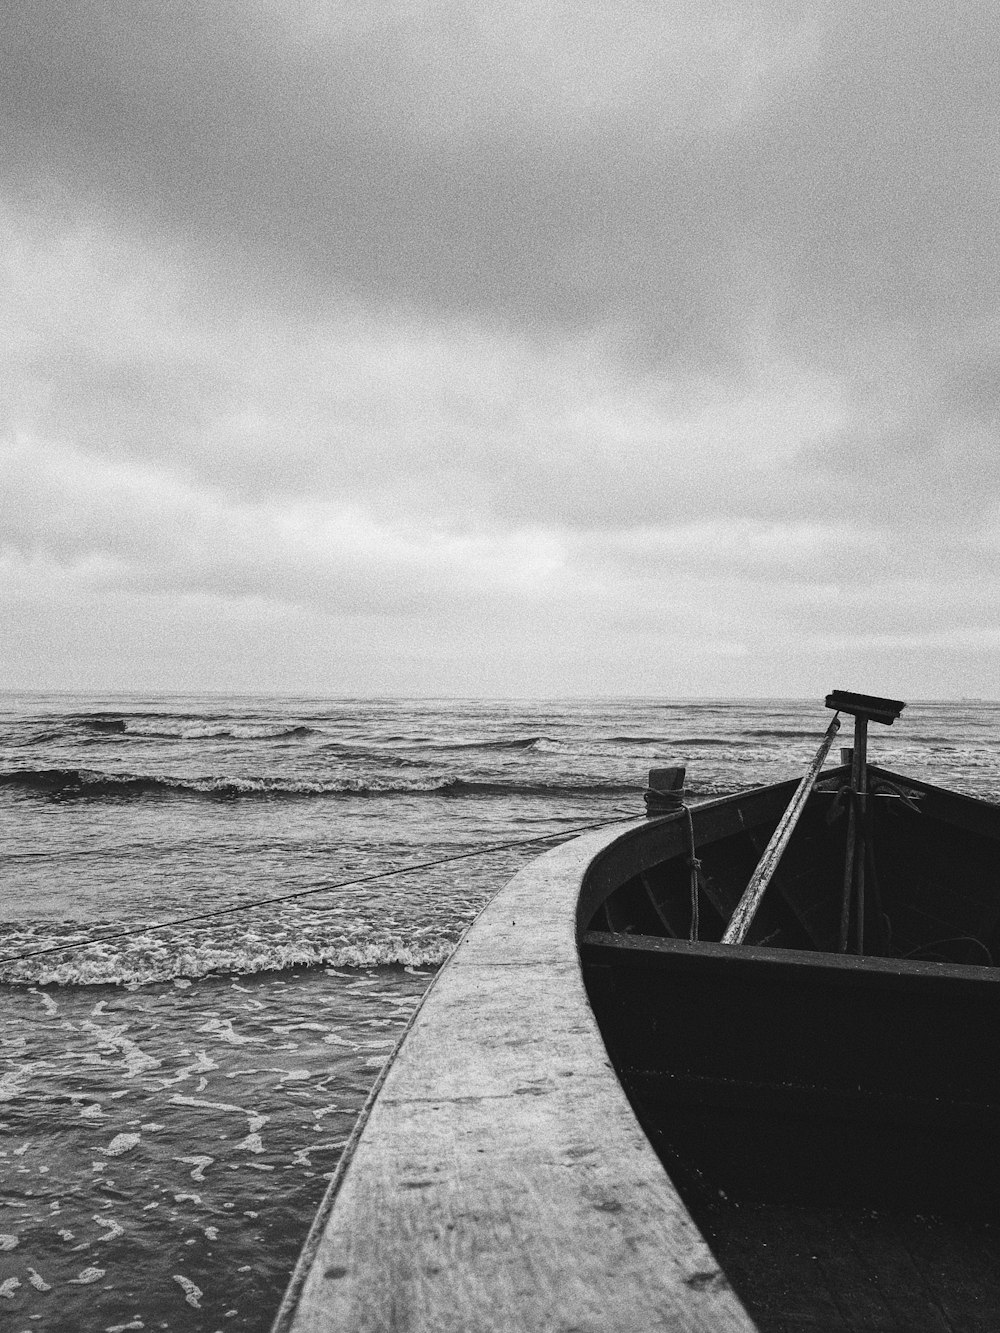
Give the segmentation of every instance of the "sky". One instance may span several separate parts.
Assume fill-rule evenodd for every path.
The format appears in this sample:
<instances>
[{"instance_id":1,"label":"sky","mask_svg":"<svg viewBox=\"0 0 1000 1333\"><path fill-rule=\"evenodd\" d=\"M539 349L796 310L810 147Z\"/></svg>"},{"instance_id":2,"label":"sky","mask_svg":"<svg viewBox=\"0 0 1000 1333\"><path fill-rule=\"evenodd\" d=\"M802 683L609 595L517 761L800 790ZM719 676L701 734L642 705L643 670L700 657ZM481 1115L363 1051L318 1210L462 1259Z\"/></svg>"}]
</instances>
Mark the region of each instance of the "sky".
<instances>
[{"instance_id":1,"label":"sky","mask_svg":"<svg viewBox=\"0 0 1000 1333\"><path fill-rule=\"evenodd\" d=\"M5 0L0 22L0 689L506 696L609 695L820 697L835 687L909 698L1000 697L1000 272L998 241L1000 19L993 0L710 0L506 0L236 0Z\"/></svg>"}]
</instances>

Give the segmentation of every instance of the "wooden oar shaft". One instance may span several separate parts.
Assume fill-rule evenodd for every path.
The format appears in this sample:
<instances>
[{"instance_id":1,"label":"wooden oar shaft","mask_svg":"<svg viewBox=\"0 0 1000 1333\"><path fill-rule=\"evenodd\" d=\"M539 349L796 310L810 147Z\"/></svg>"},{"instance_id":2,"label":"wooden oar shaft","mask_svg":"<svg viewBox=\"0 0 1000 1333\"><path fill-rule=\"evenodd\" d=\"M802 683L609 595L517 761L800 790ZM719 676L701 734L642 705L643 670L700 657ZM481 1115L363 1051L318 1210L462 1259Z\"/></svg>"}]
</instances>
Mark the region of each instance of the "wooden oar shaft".
<instances>
[{"instance_id":1,"label":"wooden oar shaft","mask_svg":"<svg viewBox=\"0 0 1000 1333\"><path fill-rule=\"evenodd\" d=\"M744 940L765 892L800 816L840 726L839 715L835 715L814 758L781 818L740 901L735 909L721 942L725 944L740 944Z\"/></svg>"}]
</instances>

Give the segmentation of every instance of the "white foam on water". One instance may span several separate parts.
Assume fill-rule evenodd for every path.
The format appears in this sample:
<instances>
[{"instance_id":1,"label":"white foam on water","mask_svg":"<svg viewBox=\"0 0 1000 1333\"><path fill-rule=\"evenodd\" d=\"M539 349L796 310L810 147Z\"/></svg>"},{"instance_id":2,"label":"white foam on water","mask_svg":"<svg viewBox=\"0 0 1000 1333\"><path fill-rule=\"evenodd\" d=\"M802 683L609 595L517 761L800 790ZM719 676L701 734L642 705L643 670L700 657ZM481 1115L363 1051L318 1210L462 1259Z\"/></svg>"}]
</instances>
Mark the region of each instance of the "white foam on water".
<instances>
[{"instance_id":1,"label":"white foam on water","mask_svg":"<svg viewBox=\"0 0 1000 1333\"><path fill-rule=\"evenodd\" d=\"M15 1276L7 1279L2 1283L0 1283L0 1297L8 1299L14 1299L15 1290L21 1286L20 1280Z\"/></svg>"},{"instance_id":2,"label":"white foam on water","mask_svg":"<svg viewBox=\"0 0 1000 1333\"><path fill-rule=\"evenodd\" d=\"M68 1280L70 1285L89 1285L99 1280L105 1276L107 1270L95 1267L88 1267L81 1271L76 1278Z\"/></svg>"},{"instance_id":3,"label":"white foam on water","mask_svg":"<svg viewBox=\"0 0 1000 1333\"><path fill-rule=\"evenodd\" d=\"M196 1030L202 1033L209 1033L232 1045L261 1044L265 1039L248 1037L239 1034L234 1031L231 1018L225 1020L214 1018Z\"/></svg>"},{"instance_id":4,"label":"white foam on water","mask_svg":"<svg viewBox=\"0 0 1000 1333\"><path fill-rule=\"evenodd\" d=\"M111 1142L106 1148L98 1149L103 1155L110 1157L117 1157L135 1148L141 1140L141 1135L133 1133L120 1133L113 1138Z\"/></svg>"},{"instance_id":5,"label":"white foam on water","mask_svg":"<svg viewBox=\"0 0 1000 1333\"><path fill-rule=\"evenodd\" d=\"M12 1234L0 1234L0 1252L12 1250L19 1245L19 1237Z\"/></svg>"},{"instance_id":6,"label":"white foam on water","mask_svg":"<svg viewBox=\"0 0 1000 1333\"><path fill-rule=\"evenodd\" d=\"M47 1013L53 1015L59 1012L59 1005L52 997L45 992L38 990L36 986L29 989L29 993L38 995Z\"/></svg>"},{"instance_id":7,"label":"white foam on water","mask_svg":"<svg viewBox=\"0 0 1000 1333\"><path fill-rule=\"evenodd\" d=\"M245 1139L234 1145L235 1149L258 1153L264 1151L259 1132L271 1117L233 1104L212 1102L198 1098L188 1097L174 1093L170 1099L171 1104L234 1112L246 1116L248 1133Z\"/></svg>"},{"instance_id":8,"label":"white foam on water","mask_svg":"<svg viewBox=\"0 0 1000 1333\"><path fill-rule=\"evenodd\" d=\"M204 1099L189 1097L179 1094L173 1094L170 1099L170 1104L183 1105L226 1111L232 1111L247 1116L249 1121L259 1119L261 1126L268 1118L234 1104L209 1101Z\"/></svg>"},{"instance_id":9,"label":"white foam on water","mask_svg":"<svg viewBox=\"0 0 1000 1333\"><path fill-rule=\"evenodd\" d=\"M138 1044L124 1035L128 1024L121 1024L114 1027L105 1027L88 1020L82 1025L97 1037L98 1043L104 1051L119 1051L125 1059L126 1077L133 1078L142 1073L161 1066L162 1062L142 1051ZM127 1089L123 1091L112 1096L126 1095Z\"/></svg>"},{"instance_id":10,"label":"white foam on water","mask_svg":"<svg viewBox=\"0 0 1000 1333\"><path fill-rule=\"evenodd\" d=\"M52 1286L43 1279L36 1269L28 1266L29 1281L30 1285L38 1291L43 1292L51 1290Z\"/></svg>"},{"instance_id":11,"label":"white foam on water","mask_svg":"<svg viewBox=\"0 0 1000 1333\"><path fill-rule=\"evenodd\" d=\"M201 1075L218 1068L217 1063L213 1061L202 1051L195 1062L181 1067L175 1076L168 1078L162 1078L158 1081L165 1087L187 1080L197 1074Z\"/></svg>"},{"instance_id":12,"label":"white foam on water","mask_svg":"<svg viewBox=\"0 0 1000 1333\"><path fill-rule=\"evenodd\" d=\"M195 1168L191 1173L191 1179L200 1182L205 1179L205 1169L214 1162L215 1158L205 1155L193 1155L195 1156L175 1157L173 1160L186 1164L191 1164Z\"/></svg>"},{"instance_id":13,"label":"white foam on water","mask_svg":"<svg viewBox=\"0 0 1000 1333\"><path fill-rule=\"evenodd\" d=\"M310 1158L311 1153L324 1150L338 1148L342 1146L342 1140L338 1141L328 1141L316 1144L312 1144L295 1152L293 1158L295 1163L304 1167L308 1167L312 1165Z\"/></svg>"},{"instance_id":14,"label":"white foam on water","mask_svg":"<svg viewBox=\"0 0 1000 1333\"><path fill-rule=\"evenodd\" d=\"M79 1118L91 1120L101 1119L105 1118L105 1113L100 1104L95 1102L88 1105L81 1110Z\"/></svg>"},{"instance_id":15,"label":"white foam on water","mask_svg":"<svg viewBox=\"0 0 1000 1333\"><path fill-rule=\"evenodd\" d=\"M200 1309L200 1300L204 1293L196 1284L184 1275L175 1274L172 1279L179 1284L185 1293L185 1301L194 1308Z\"/></svg>"},{"instance_id":16,"label":"white foam on water","mask_svg":"<svg viewBox=\"0 0 1000 1333\"><path fill-rule=\"evenodd\" d=\"M19 1067L0 1076L0 1102L12 1101L24 1091L34 1069L40 1066L41 1062L36 1061L20 1065Z\"/></svg>"},{"instance_id":17,"label":"white foam on water","mask_svg":"<svg viewBox=\"0 0 1000 1333\"><path fill-rule=\"evenodd\" d=\"M158 982L197 979L212 976L244 976L322 966L333 975L348 975L337 968L365 969L394 966L428 969L441 965L452 952L458 932L433 932L432 938L409 938L386 934L377 928L350 932L350 937L305 942L299 937L294 942L250 934L212 938L207 931L196 937L172 940L157 934L136 934L125 940L92 944L69 952L54 962L46 958L27 958L4 966L0 980L16 984L92 986L121 985L129 989ZM26 929L22 939L9 941L11 946L21 943L25 949L59 943L51 936ZM45 1003L45 992L37 992Z\"/></svg>"},{"instance_id":18,"label":"white foam on water","mask_svg":"<svg viewBox=\"0 0 1000 1333\"><path fill-rule=\"evenodd\" d=\"M113 1219L107 1218L102 1218L98 1215L94 1215L93 1220L101 1227L107 1229L106 1234L102 1237L102 1241L110 1241L124 1234L124 1229L118 1222Z\"/></svg>"}]
</instances>

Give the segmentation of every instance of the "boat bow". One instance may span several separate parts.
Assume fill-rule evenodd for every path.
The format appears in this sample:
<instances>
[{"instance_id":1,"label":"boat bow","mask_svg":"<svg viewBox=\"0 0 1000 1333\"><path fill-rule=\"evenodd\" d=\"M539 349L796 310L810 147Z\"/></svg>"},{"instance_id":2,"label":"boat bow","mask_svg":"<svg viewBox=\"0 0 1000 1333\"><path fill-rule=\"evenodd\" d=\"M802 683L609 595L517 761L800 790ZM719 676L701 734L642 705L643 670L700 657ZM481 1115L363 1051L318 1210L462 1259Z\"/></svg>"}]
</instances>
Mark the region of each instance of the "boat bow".
<instances>
[{"instance_id":1,"label":"boat bow","mask_svg":"<svg viewBox=\"0 0 1000 1333\"><path fill-rule=\"evenodd\" d=\"M676 1326L692 1333L747 1333L755 1327L729 1286L639 1124L608 1057L583 984L577 946L580 886L610 850L648 841L653 828L643 819L577 838L532 861L481 913L431 987L370 1102L328 1192L275 1325L275 1333L318 1333L319 1329L459 1331L565 1329L604 1331Z\"/></svg>"}]
</instances>

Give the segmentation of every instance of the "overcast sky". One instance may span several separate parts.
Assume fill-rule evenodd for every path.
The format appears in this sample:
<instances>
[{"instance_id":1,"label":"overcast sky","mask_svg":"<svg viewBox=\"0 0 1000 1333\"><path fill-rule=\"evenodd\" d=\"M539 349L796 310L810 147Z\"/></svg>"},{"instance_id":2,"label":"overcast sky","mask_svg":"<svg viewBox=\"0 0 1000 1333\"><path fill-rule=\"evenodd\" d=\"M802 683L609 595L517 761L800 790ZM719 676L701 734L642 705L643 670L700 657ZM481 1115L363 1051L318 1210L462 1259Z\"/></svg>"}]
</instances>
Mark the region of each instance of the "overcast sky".
<instances>
[{"instance_id":1,"label":"overcast sky","mask_svg":"<svg viewBox=\"0 0 1000 1333\"><path fill-rule=\"evenodd\" d=\"M0 15L0 451L0 688L256 690L329 693L821 695L835 687L914 697L1000 696L1000 354L998 232L1000 16L994 2L507 0L234 0L6 0Z\"/></svg>"}]
</instances>

